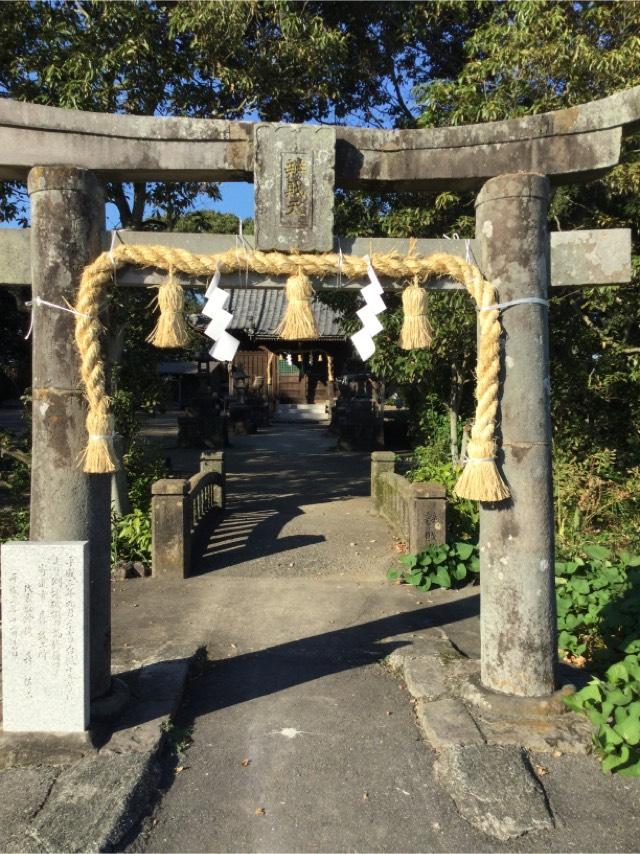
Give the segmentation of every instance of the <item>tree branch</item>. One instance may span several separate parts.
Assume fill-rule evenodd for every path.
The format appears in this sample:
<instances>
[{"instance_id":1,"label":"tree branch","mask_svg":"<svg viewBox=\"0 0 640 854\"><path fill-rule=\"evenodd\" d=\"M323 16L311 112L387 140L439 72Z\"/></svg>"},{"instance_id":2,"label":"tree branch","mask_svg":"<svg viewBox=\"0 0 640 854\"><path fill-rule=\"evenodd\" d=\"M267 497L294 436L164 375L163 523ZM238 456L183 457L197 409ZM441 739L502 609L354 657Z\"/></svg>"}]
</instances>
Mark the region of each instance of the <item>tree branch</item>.
<instances>
[{"instance_id":1,"label":"tree branch","mask_svg":"<svg viewBox=\"0 0 640 854\"><path fill-rule=\"evenodd\" d=\"M399 106L409 120L413 123L415 123L415 117L409 108L405 101L401 91L395 68L392 67L390 78L395 91Z\"/></svg>"},{"instance_id":2,"label":"tree branch","mask_svg":"<svg viewBox=\"0 0 640 854\"><path fill-rule=\"evenodd\" d=\"M126 228L130 228L132 221L132 215L130 207L123 189L122 184L116 183L111 183L112 199L118 210L122 226Z\"/></svg>"},{"instance_id":3,"label":"tree branch","mask_svg":"<svg viewBox=\"0 0 640 854\"><path fill-rule=\"evenodd\" d=\"M134 199L131 214L131 226L135 228L142 225L147 198L147 187L146 183L134 183Z\"/></svg>"}]
</instances>

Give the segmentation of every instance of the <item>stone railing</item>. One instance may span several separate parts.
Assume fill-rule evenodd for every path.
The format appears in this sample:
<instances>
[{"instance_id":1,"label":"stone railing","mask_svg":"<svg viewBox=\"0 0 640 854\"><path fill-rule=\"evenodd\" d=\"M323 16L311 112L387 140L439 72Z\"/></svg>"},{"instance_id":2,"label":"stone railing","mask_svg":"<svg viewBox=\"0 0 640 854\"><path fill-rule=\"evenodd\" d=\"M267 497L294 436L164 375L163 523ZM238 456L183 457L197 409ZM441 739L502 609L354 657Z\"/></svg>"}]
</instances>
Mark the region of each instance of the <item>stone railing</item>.
<instances>
[{"instance_id":1,"label":"stone railing","mask_svg":"<svg viewBox=\"0 0 640 854\"><path fill-rule=\"evenodd\" d=\"M155 482L152 487L152 575L185 578L190 574L193 555L197 555L203 536L209 533L209 524L214 514L222 512L225 507L225 480L224 451L202 452L200 459L200 471L189 479L165 479Z\"/></svg>"},{"instance_id":2,"label":"stone railing","mask_svg":"<svg viewBox=\"0 0 640 854\"><path fill-rule=\"evenodd\" d=\"M395 472L396 454L385 451L378 451L371 454L371 497L375 510L388 521L397 534L406 542L409 553L414 554L433 544L442 544L446 542L446 490L443 485L431 482L413 483Z\"/></svg>"}]
</instances>

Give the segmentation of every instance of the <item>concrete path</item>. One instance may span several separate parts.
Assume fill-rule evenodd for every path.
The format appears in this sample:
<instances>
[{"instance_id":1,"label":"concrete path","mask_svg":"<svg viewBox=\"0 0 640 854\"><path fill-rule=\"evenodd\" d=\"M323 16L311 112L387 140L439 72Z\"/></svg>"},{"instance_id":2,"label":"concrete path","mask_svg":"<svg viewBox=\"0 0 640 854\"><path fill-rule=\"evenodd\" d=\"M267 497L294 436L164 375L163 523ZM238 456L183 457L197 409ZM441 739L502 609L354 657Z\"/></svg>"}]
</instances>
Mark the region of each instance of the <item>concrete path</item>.
<instances>
[{"instance_id":1,"label":"concrete path","mask_svg":"<svg viewBox=\"0 0 640 854\"><path fill-rule=\"evenodd\" d=\"M556 819L556 829L500 844L467 825L433 777L434 752L422 741L407 690L381 663L389 653L424 628L440 626L464 654L478 656L478 590L423 595L385 581L385 569L394 559L392 536L384 523L370 513L367 457L331 451L332 439L321 427L277 425L255 437L237 437L229 454L230 511L203 555L199 575L175 586L175 607L185 632L191 607L200 631L204 625L208 658L203 674L192 682L178 725L190 729L193 740L157 809L130 850L143 851L550 851L633 850L640 834L638 785L634 781L604 777L591 757L544 757L544 786Z\"/></svg>"}]
</instances>

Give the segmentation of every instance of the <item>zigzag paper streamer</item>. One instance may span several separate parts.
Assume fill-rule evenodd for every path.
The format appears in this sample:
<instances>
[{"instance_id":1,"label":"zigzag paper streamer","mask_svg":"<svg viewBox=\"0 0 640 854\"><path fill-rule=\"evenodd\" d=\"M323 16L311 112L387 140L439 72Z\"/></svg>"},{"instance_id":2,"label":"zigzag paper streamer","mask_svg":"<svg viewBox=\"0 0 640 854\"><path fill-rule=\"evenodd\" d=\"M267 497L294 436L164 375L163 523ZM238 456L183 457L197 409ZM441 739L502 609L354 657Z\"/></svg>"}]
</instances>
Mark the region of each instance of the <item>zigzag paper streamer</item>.
<instances>
[{"instance_id":1,"label":"zigzag paper streamer","mask_svg":"<svg viewBox=\"0 0 640 854\"><path fill-rule=\"evenodd\" d=\"M202 310L202 314L209 318L210 321L203 333L215 342L214 346L209 350L210 356L219 361L232 361L238 349L240 341L226 331L233 319L233 314L225 310L224 306L231 295L219 287L220 278L220 272L217 268L205 294L207 301Z\"/></svg>"},{"instance_id":2,"label":"zigzag paper streamer","mask_svg":"<svg viewBox=\"0 0 640 854\"><path fill-rule=\"evenodd\" d=\"M362 360L367 361L375 351L374 336L382 330L383 326L378 317L386 308L382 295L383 289L367 255L367 268L370 284L361 289L361 294L365 301L365 305L356 312L364 327L352 336L351 340Z\"/></svg>"}]
</instances>

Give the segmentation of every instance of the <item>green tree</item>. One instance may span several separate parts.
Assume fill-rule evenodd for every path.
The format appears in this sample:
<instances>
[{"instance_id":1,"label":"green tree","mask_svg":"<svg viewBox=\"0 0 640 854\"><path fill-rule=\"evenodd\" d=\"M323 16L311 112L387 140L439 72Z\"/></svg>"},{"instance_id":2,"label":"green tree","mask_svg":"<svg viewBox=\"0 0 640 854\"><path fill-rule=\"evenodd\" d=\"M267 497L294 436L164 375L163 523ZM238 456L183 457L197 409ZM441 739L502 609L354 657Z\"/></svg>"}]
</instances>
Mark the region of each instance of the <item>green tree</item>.
<instances>
[{"instance_id":1,"label":"green tree","mask_svg":"<svg viewBox=\"0 0 640 854\"><path fill-rule=\"evenodd\" d=\"M524 2L494 4L464 40L465 61L455 74L437 77L417 87L416 97L422 106L420 127L489 121L537 113L589 101L640 83L640 7L636 4ZM637 464L640 453L640 327L639 277L637 272L632 287L565 291L553 295L551 313L553 415L556 441L568 452L584 459L593 451L613 446L619 472ZM640 136L626 139L622 164L606 176L587 185L557 189L550 214L550 229L631 227L636 241L640 230ZM467 194L448 193L437 196L397 196L374 203L355 196L342 202L355 232L361 223L367 234L417 235L458 231L462 237L473 235L472 198ZM442 349L439 340L430 356L402 355L381 335L378 362L400 361L394 368L398 376L415 365L411 383L419 382L422 365L440 407L449 408L457 393L458 372L448 380L450 364L470 366L475 343L467 306L447 303L446 318L434 317L447 346ZM467 393L462 398L462 417L470 415L471 398ZM422 414L416 409L415 420L419 424ZM462 383L468 383L469 375L463 372Z\"/></svg>"}]
</instances>

